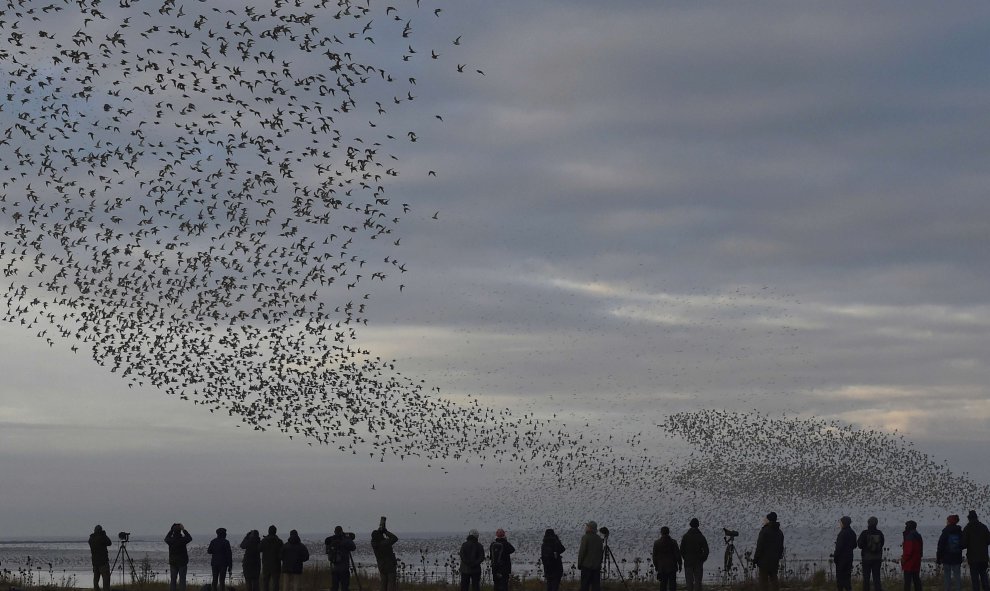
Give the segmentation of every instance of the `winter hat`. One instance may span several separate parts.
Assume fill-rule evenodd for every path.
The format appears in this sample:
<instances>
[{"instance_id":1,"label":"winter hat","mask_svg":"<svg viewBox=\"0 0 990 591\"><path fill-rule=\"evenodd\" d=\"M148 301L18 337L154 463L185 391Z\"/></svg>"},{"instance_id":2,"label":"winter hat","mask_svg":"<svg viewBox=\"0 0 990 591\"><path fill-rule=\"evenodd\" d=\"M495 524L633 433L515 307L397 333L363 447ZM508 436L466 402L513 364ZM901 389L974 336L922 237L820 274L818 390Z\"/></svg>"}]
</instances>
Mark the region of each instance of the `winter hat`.
<instances>
[{"instance_id":1,"label":"winter hat","mask_svg":"<svg viewBox=\"0 0 990 591\"><path fill-rule=\"evenodd\" d=\"M277 533L277 529L275 525L270 525L268 529L268 534L270 535L274 535Z\"/></svg>"},{"instance_id":2,"label":"winter hat","mask_svg":"<svg viewBox=\"0 0 990 591\"><path fill-rule=\"evenodd\" d=\"M94 533L98 533L96 534L103 532L103 529L101 525L96 525L94 528Z\"/></svg>"},{"instance_id":3,"label":"winter hat","mask_svg":"<svg viewBox=\"0 0 990 591\"><path fill-rule=\"evenodd\" d=\"M668 536L670 532L669 527L665 526L661 527L660 532L662 536Z\"/></svg>"},{"instance_id":4,"label":"winter hat","mask_svg":"<svg viewBox=\"0 0 990 591\"><path fill-rule=\"evenodd\" d=\"M955 525L959 523L960 519L959 515L954 514L947 516L947 523L950 525Z\"/></svg>"},{"instance_id":5,"label":"winter hat","mask_svg":"<svg viewBox=\"0 0 990 591\"><path fill-rule=\"evenodd\" d=\"M216 530L216 532L217 536L221 537L225 537L227 532L226 528L221 527Z\"/></svg>"},{"instance_id":6,"label":"winter hat","mask_svg":"<svg viewBox=\"0 0 990 591\"><path fill-rule=\"evenodd\" d=\"M598 529L596 521L591 520L586 523L586 527L590 528L595 531Z\"/></svg>"},{"instance_id":7,"label":"winter hat","mask_svg":"<svg viewBox=\"0 0 990 591\"><path fill-rule=\"evenodd\" d=\"M549 528L545 530L545 535L544 537L548 538L556 536L555 531L551 528Z\"/></svg>"},{"instance_id":8,"label":"winter hat","mask_svg":"<svg viewBox=\"0 0 990 591\"><path fill-rule=\"evenodd\" d=\"M871 516L868 520L867 522L869 527L876 527L878 524L878 518L874 516Z\"/></svg>"},{"instance_id":9,"label":"winter hat","mask_svg":"<svg viewBox=\"0 0 990 591\"><path fill-rule=\"evenodd\" d=\"M916 530L917 526L916 522L912 520L908 520L905 524L905 527L907 531L912 531Z\"/></svg>"},{"instance_id":10,"label":"winter hat","mask_svg":"<svg viewBox=\"0 0 990 591\"><path fill-rule=\"evenodd\" d=\"M978 519L978 518L977 514L975 510L970 510L968 514L968 518L970 521L974 521Z\"/></svg>"},{"instance_id":11,"label":"winter hat","mask_svg":"<svg viewBox=\"0 0 990 591\"><path fill-rule=\"evenodd\" d=\"M342 526L337 525L339 526L335 526L334 530L334 534L337 535L345 533L342 527Z\"/></svg>"},{"instance_id":12,"label":"winter hat","mask_svg":"<svg viewBox=\"0 0 990 591\"><path fill-rule=\"evenodd\" d=\"M699 520L696 518L692 518L689 523L689 526L693 528L698 528L700 524Z\"/></svg>"},{"instance_id":13,"label":"winter hat","mask_svg":"<svg viewBox=\"0 0 990 591\"><path fill-rule=\"evenodd\" d=\"M473 537L477 539L480 535L477 529L471 529L468 533L468 537Z\"/></svg>"},{"instance_id":14,"label":"winter hat","mask_svg":"<svg viewBox=\"0 0 990 591\"><path fill-rule=\"evenodd\" d=\"M776 522L778 518L777 514L774 512L769 512L771 513L767 514L766 519L771 522Z\"/></svg>"},{"instance_id":15,"label":"winter hat","mask_svg":"<svg viewBox=\"0 0 990 591\"><path fill-rule=\"evenodd\" d=\"M504 529L500 528L496 530L496 538L505 538L506 536Z\"/></svg>"},{"instance_id":16,"label":"winter hat","mask_svg":"<svg viewBox=\"0 0 990 591\"><path fill-rule=\"evenodd\" d=\"M851 518L848 516L844 516L840 518L840 522L844 525L842 526L849 527L851 524Z\"/></svg>"}]
</instances>

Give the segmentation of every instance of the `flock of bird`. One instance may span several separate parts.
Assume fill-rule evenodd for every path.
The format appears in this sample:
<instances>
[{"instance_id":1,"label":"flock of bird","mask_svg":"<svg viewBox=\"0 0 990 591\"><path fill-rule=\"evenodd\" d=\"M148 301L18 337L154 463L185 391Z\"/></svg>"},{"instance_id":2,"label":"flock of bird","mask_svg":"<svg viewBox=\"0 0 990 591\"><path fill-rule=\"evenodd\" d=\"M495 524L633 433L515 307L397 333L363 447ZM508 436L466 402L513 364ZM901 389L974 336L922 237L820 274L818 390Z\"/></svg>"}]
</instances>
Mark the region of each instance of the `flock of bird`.
<instances>
[{"instance_id":1,"label":"flock of bird","mask_svg":"<svg viewBox=\"0 0 990 591\"><path fill-rule=\"evenodd\" d=\"M4 95L0 104L0 259L5 285L3 318L53 346L67 344L135 385L153 387L238 418L253 429L273 429L383 462L385 455L512 465L514 484L547 493L564 490L609 504L615 490L642 491L624 498L645 503L673 487L812 503L866 497L880 483L884 504L942 500L942 491L986 497L986 487L977 488L897 441L880 434L820 423L713 412L673 415L662 428L696 446L697 453L672 462L636 433L620 441L551 419L486 406L478 396L457 404L357 344L376 290L403 288L398 226L415 208L387 192L400 170L399 155L413 147L421 132L388 115L412 111L419 79L447 64L452 74L485 75L480 68L446 60L461 46L461 36L418 38L418 29L434 27L444 9L421 6L419 1L279 0L263 3L190 0L7 0L0 12L0 62ZM422 125L440 124L443 116L431 115Z\"/></svg>"}]
</instances>

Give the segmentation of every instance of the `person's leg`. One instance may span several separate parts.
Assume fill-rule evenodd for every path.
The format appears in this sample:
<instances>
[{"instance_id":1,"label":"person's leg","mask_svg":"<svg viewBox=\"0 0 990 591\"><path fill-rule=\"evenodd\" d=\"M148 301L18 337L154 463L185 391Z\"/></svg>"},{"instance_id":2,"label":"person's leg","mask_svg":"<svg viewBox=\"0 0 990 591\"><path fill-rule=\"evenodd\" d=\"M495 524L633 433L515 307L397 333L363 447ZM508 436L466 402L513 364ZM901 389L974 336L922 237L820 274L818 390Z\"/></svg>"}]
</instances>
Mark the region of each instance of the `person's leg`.
<instances>
[{"instance_id":1,"label":"person's leg","mask_svg":"<svg viewBox=\"0 0 990 591\"><path fill-rule=\"evenodd\" d=\"M461 580L460 591L469 591L470 579L470 575L465 573L460 573Z\"/></svg>"},{"instance_id":2,"label":"person's leg","mask_svg":"<svg viewBox=\"0 0 990 591\"><path fill-rule=\"evenodd\" d=\"M471 587L472 591L480 591L481 579L481 574L482 573L478 572L471 575Z\"/></svg>"},{"instance_id":3,"label":"person's leg","mask_svg":"<svg viewBox=\"0 0 990 591\"><path fill-rule=\"evenodd\" d=\"M94 565L93 574L93 585L94 591L99 591L100 587L101 574L99 568Z\"/></svg>"},{"instance_id":4,"label":"person's leg","mask_svg":"<svg viewBox=\"0 0 990 591\"><path fill-rule=\"evenodd\" d=\"M883 591L881 579L882 561L870 561L870 569L873 587L873 591Z\"/></svg>"},{"instance_id":5,"label":"person's leg","mask_svg":"<svg viewBox=\"0 0 990 591\"><path fill-rule=\"evenodd\" d=\"M772 591L779 591L780 587L779 585L778 572L779 567L775 567L769 570L768 574L770 587Z\"/></svg>"},{"instance_id":6,"label":"person's leg","mask_svg":"<svg viewBox=\"0 0 990 591\"><path fill-rule=\"evenodd\" d=\"M169 564L169 574L170 580L169 591L177 591L177 580L178 570L177 566Z\"/></svg>"},{"instance_id":7,"label":"person's leg","mask_svg":"<svg viewBox=\"0 0 990 591\"><path fill-rule=\"evenodd\" d=\"M178 591L187 591L187 585L186 581L188 568L188 564L184 564L179 566L178 579Z\"/></svg>"},{"instance_id":8,"label":"person's leg","mask_svg":"<svg viewBox=\"0 0 990 591\"><path fill-rule=\"evenodd\" d=\"M341 591L349 591L350 573L349 571L344 571L338 574L340 581L340 587Z\"/></svg>"},{"instance_id":9,"label":"person's leg","mask_svg":"<svg viewBox=\"0 0 990 591\"><path fill-rule=\"evenodd\" d=\"M225 566L224 568L221 568L219 576L219 591L226 591L226 578L228 570Z\"/></svg>"},{"instance_id":10,"label":"person's leg","mask_svg":"<svg viewBox=\"0 0 990 591\"><path fill-rule=\"evenodd\" d=\"M592 591L601 591L601 571L596 569L591 571L592 572L591 587Z\"/></svg>"}]
</instances>

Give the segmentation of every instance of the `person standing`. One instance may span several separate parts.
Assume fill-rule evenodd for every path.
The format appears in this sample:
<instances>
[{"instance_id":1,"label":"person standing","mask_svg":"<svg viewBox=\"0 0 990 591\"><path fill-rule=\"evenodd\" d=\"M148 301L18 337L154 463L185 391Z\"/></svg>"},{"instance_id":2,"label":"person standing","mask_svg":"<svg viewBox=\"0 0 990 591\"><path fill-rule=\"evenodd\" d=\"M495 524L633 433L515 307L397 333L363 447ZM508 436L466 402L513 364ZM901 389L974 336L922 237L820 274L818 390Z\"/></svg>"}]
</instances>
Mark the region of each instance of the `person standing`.
<instances>
[{"instance_id":1,"label":"person standing","mask_svg":"<svg viewBox=\"0 0 990 591\"><path fill-rule=\"evenodd\" d=\"M833 559L836 569L836 583L838 591L852 591L852 573L854 558L854 554L857 544L857 537L851 528L851 517L843 516L839 522L839 532L836 539Z\"/></svg>"},{"instance_id":2,"label":"person standing","mask_svg":"<svg viewBox=\"0 0 990 591\"><path fill-rule=\"evenodd\" d=\"M251 530L245 537L239 546L244 552L242 562L242 570L245 582L246 591L260 591L261 557L261 552L260 548L261 542L260 532L257 530Z\"/></svg>"},{"instance_id":3,"label":"person standing","mask_svg":"<svg viewBox=\"0 0 990 591\"><path fill-rule=\"evenodd\" d=\"M225 585L228 574L232 574L232 552L230 544L226 537L226 529L221 527L216 530L216 537L209 544L207 551L211 556L212 580L212 587L213 591L225 591L227 585Z\"/></svg>"},{"instance_id":4,"label":"person standing","mask_svg":"<svg viewBox=\"0 0 990 591\"><path fill-rule=\"evenodd\" d=\"M511 575L511 555L515 550L513 546L506 538L506 532L500 528L496 532L496 536L489 549L490 562L492 571L494 591L508 591Z\"/></svg>"},{"instance_id":5,"label":"person standing","mask_svg":"<svg viewBox=\"0 0 990 591\"><path fill-rule=\"evenodd\" d=\"M291 530L288 538L281 551L281 569L286 578L286 591L299 591L300 589L304 563L309 560L310 556L308 549L302 542L299 535L296 530Z\"/></svg>"},{"instance_id":6,"label":"person standing","mask_svg":"<svg viewBox=\"0 0 990 591\"><path fill-rule=\"evenodd\" d=\"M561 555L566 549L553 529L546 529L544 537L541 546L541 560L543 567L546 584L546 591L559 591L560 584L563 576L563 565Z\"/></svg>"},{"instance_id":7,"label":"person standing","mask_svg":"<svg viewBox=\"0 0 990 591\"><path fill-rule=\"evenodd\" d=\"M375 556L380 579L381 591L397 591L397 560L393 546L399 539L396 535L386 529L383 518L381 526L371 534L371 545Z\"/></svg>"},{"instance_id":8,"label":"person standing","mask_svg":"<svg viewBox=\"0 0 990 591\"><path fill-rule=\"evenodd\" d=\"M101 525L96 525L93 532L89 537L88 543L90 548L93 570L93 586L96 591L100 591L100 581L102 578L104 591L110 591L110 572L109 553L108 548L112 545L112 541L103 529Z\"/></svg>"},{"instance_id":9,"label":"person standing","mask_svg":"<svg viewBox=\"0 0 990 591\"><path fill-rule=\"evenodd\" d=\"M465 542L462 543L459 552L459 557L460 561L459 570L461 577L461 591L480 591L480 582L482 571L482 565L485 559L485 552L484 548L479 541L479 532L475 529L471 529L468 534Z\"/></svg>"},{"instance_id":10,"label":"person standing","mask_svg":"<svg viewBox=\"0 0 990 591\"><path fill-rule=\"evenodd\" d=\"M345 533L342 527L338 525L334 529L334 534L325 539L325 547L331 570L331 591L349 591L351 553L357 548L353 541L355 536L353 533Z\"/></svg>"},{"instance_id":11,"label":"person standing","mask_svg":"<svg viewBox=\"0 0 990 591\"><path fill-rule=\"evenodd\" d=\"M936 556L936 564L942 565L945 591L961 591L961 566L963 559L963 530L958 524L960 520L958 515L953 514L948 516L944 527L937 543Z\"/></svg>"},{"instance_id":12,"label":"person standing","mask_svg":"<svg viewBox=\"0 0 990 591\"><path fill-rule=\"evenodd\" d=\"M165 538L165 542L168 546L170 578L170 591L186 591L186 578L189 560L187 546L192 540L191 536L181 523L174 523Z\"/></svg>"},{"instance_id":13,"label":"person standing","mask_svg":"<svg viewBox=\"0 0 990 591\"><path fill-rule=\"evenodd\" d=\"M670 536L670 530L666 525L660 528L661 537L654 542L652 553L652 558L660 584L660 591L676 591L676 573L682 568L682 557L677 544Z\"/></svg>"},{"instance_id":14,"label":"person standing","mask_svg":"<svg viewBox=\"0 0 990 591\"><path fill-rule=\"evenodd\" d=\"M988 581L988 564L990 560L988 556L988 546L990 546L990 529L984 524L980 522L974 509L968 512L968 522L963 531L963 546L966 550L972 582L973 591L990 591L990 581Z\"/></svg>"},{"instance_id":15,"label":"person standing","mask_svg":"<svg viewBox=\"0 0 990 591\"><path fill-rule=\"evenodd\" d=\"M923 553L923 539L917 531L917 522L910 520L905 523L903 535L901 566L904 576L904 591L911 591L912 584L915 591L922 591L922 585L920 576L921 564Z\"/></svg>"},{"instance_id":16,"label":"person standing","mask_svg":"<svg viewBox=\"0 0 990 591\"><path fill-rule=\"evenodd\" d=\"M878 529L878 520L874 515L867 520L868 528L862 531L857 541L858 549L860 547L863 572L863 591L870 591L871 579L873 584L873 591L882 591L881 576L881 570L885 540L883 532Z\"/></svg>"},{"instance_id":17,"label":"person standing","mask_svg":"<svg viewBox=\"0 0 990 591\"><path fill-rule=\"evenodd\" d=\"M777 521L778 517L775 512L770 512L764 520L764 524L759 533L756 547L753 557L753 561L758 568L759 583L761 591L779 591L778 571L780 562L784 554L784 536Z\"/></svg>"},{"instance_id":18,"label":"person standing","mask_svg":"<svg viewBox=\"0 0 990 591\"><path fill-rule=\"evenodd\" d=\"M683 565L686 591L702 591L703 565L711 552L706 538L699 528L701 522L696 518L692 518L689 523L689 529L681 538L680 549Z\"/></svg>"},{"instance_id":19,"label":"person standing","mask_svg":"<svg viewBox=\"0 0 990 591\"><path fill-rule=\"evenodd\" d=\"M268 529L268 533L261 541L259 545L261 557L261 581L262 591L279 591L281 574L281 557L284 544L282 540L277 536L277 529L275 525L271 525Z\"/></svg>"},{"instance_id":20,"label":"person standing","mask_svg":"<svg viewBox=\"0 0 990 591\"><path fill-rule=\"evenodd\" d=\"M597 522L593 521L588 521L585 527L585 533L582 537L578 551L577 566L581 573L580 591L601 591L601 572L604 556L604 544L602 539L598 534Z\"/></svg>"}]
</instances>

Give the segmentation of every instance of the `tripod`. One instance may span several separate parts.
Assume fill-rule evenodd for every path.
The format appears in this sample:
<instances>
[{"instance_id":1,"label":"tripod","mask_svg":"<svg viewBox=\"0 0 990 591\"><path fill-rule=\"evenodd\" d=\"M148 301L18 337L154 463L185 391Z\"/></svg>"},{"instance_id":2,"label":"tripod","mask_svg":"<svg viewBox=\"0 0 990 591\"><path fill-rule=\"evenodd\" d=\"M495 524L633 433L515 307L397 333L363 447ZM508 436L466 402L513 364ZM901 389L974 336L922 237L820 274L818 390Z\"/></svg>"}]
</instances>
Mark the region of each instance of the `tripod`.
<instances>
[{"instance_id":1,"label":"tripod","mask_svg":"<svg viewBox=\"0 0 990 591\"><path fill-rule=\"evenodd\" d=\"M121 539L119 543L119 547L111 568L111 575L116 568L118 563L120 564L121 582L121 588L126 590L125 565L125 561L129 565L132 582L137 579L136 569L133 561L127 549L127 544L128 540Z\"/></svg>"},{"instance_id":2,"label":"tripod","mask_svg":"<svg viewBox=\"0 0 990 591\"><path fill-rule=\"evenodd\" d=\"M357 570L354 562L353 557L349 552L348 554L348 558L351 570L354 576L357 583L358 591L363 591L362 589L361 580Z\"/></svg>"},{"instance_id":3,"label":"tripod","mask_svg":"<svg viewBox=\"0 0 990 591\"><path fill-rule=\"evenodd\" d=\"M726 547L724 555L723 566L726 577L731 574L733 567L733 555L743 570L744 574L748 576L749 572L745 562L740 556L734 544L734 536L724 536L724 540Z\"/></svg>"},{"instance_id":4,"label":"tripod","mask_svg":"<svg viewBox=\"0 0 990 591\"><path fill-rule=\"evenodd\" d=\"M603 545L603 564L604 578L608 580L611 568L610 565L614 567L622 583L624 588L628 591L628 585L624 577L618 562L615 557L609 545L609 537L605 534Z\"/></svg>"}]
</instances>

